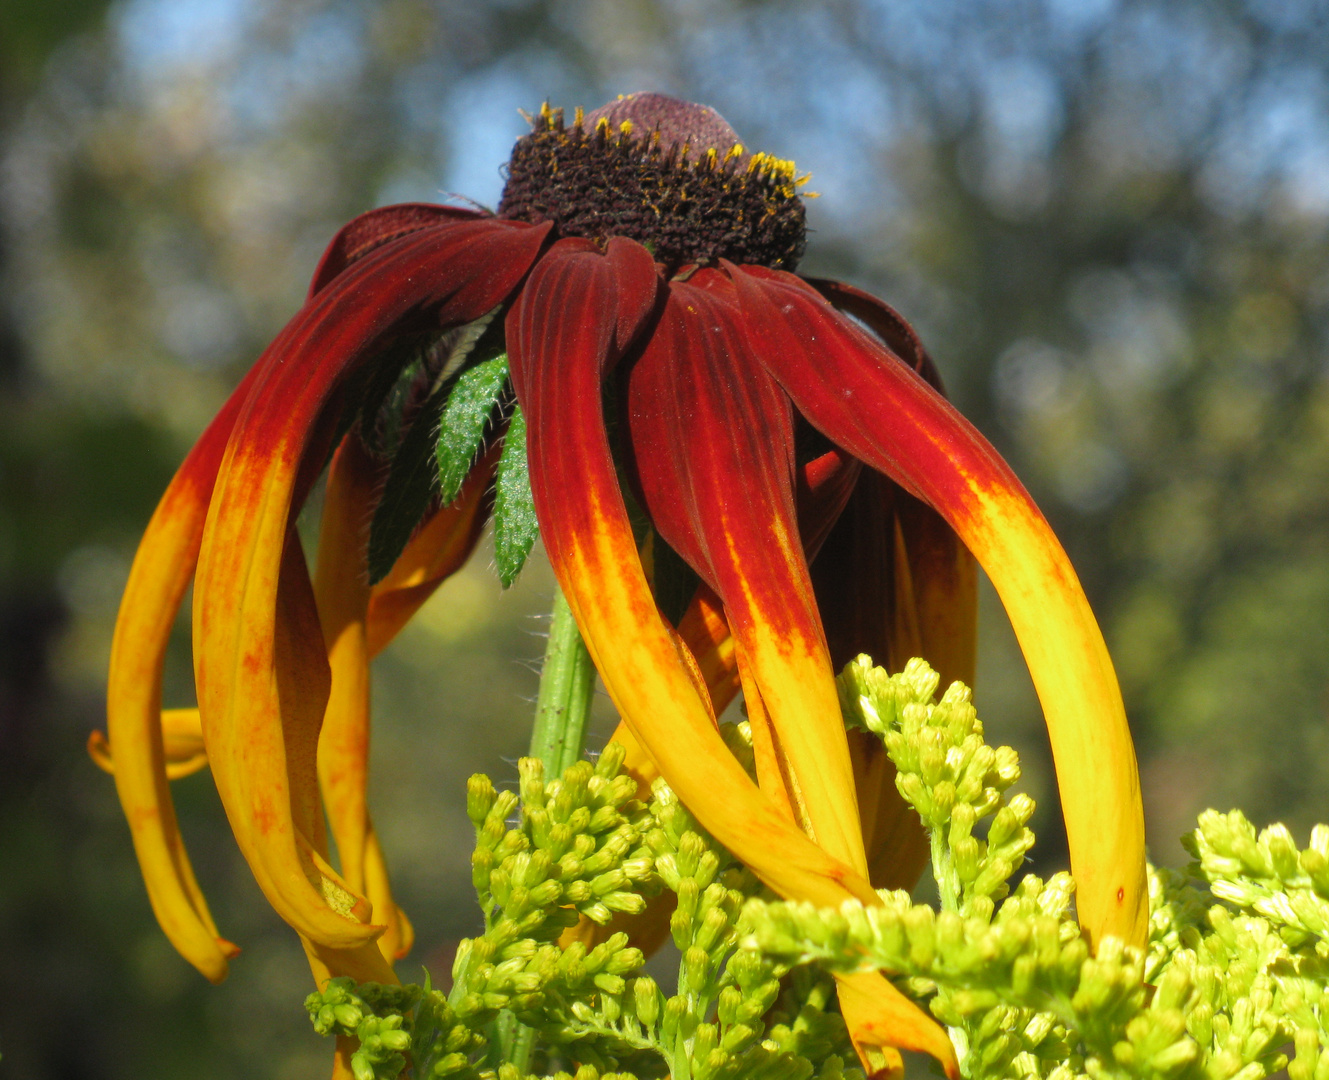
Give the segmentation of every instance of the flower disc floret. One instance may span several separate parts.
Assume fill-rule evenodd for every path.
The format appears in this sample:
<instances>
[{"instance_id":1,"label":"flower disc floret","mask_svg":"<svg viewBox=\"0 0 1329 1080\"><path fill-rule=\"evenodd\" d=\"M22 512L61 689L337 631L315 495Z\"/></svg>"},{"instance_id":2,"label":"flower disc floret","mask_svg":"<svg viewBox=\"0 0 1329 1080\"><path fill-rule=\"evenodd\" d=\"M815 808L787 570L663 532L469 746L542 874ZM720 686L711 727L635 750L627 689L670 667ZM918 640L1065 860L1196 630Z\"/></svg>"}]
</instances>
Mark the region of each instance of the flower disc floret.
<instances>
[{"instance_id":1,"label":"flower disc floret","mask_svg":"<svg viewBox=\"0 0 1329 1080\"><path fill-rule=\"evenodd\" d=\"M534 130L516 143L508 168L508 180L498 211L500 217L533 223L554 222L559 235L603 241L612 236L627 237L648 246L659 262L671 267L727 260L792 271L805 251L805 212L792 162L746 152L733 129L712 109L651 94L635 94L585 116L578 109L571 127L565 124L563 111L545 106L533 122Z\"/></svg>"}]
</instances>

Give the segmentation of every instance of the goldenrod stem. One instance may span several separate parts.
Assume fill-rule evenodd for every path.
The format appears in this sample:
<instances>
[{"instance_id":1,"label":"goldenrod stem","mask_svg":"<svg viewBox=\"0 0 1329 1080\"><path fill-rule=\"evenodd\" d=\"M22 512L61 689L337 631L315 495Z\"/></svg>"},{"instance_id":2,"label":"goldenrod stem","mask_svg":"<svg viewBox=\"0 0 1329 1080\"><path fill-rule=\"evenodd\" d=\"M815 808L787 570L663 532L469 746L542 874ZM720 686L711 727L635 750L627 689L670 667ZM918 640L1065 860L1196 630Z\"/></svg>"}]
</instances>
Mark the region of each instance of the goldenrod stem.
<instances>
[{"instance_id":1,"label":"goldenrod stem","mask_svg":"<svg viewBox=\"0 0 1329 1080\"><path fill-rule=\"evenodd\" d=\"M547 647L541 676L529 756L541 758L548 778L556 778L582 757L588 719L594 691L595 670L563 593L556 588Z\"/></svg>"},{"instance_id":2,"label":"goldenrod stem","mask_svg":"<svg viewBox=\"0 0 1329 1080\"><path fill-rule=\"evenodd\" d=\"M499 1014L495 1024L499 1052L497 1065L510 1064L516 1067L520 1075L526 1075L529 1071L530 1062L534 1046L535 1030L519 1022L513 1013L505 1009Z\"/></svg>"}]
</instances>

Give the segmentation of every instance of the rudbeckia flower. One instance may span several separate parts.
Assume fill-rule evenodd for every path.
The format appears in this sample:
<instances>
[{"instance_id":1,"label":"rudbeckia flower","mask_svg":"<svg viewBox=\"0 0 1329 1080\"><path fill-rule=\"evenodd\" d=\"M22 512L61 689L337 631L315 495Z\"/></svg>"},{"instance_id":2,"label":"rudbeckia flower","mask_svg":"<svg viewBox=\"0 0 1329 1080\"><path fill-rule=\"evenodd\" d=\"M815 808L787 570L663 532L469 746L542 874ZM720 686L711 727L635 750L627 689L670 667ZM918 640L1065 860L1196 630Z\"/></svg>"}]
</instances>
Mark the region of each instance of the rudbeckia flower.
<instances>
[{"instance_id":1,"label":"rudbeckia flower","mask_svg":"<svg viewBox=\"0 0 1329 1080\"><path fill-rule=\"evenodd\" d=\"M806 237L801 184L790 163L749 151L713 109L639 93L571 121L546 106L514 149L498 213L431 205L390 206L355 219L336 236L316 272L307 302L273 342L181 467L152 521L132 571L115 636L109 694L109 746L98 750L116 777L156 912L173 943L208 976L220 979L234 947L220 937L194 880L170 810L167 745L185 747L177 714L160 714L161 663L170 626L191 576L199 733L239 844L269 902L304 938L316 973L383 979L410 931L392 903L364 800L368 659L473 547L499 454L527 467L535 517L558 582L623 724L618 734L643 772L662 776L705 827L780 895L827 905L878 901L872 884L907 884L921 866L916 824L904 816L883 757L847 740L833 682L834 667L862 649L895 666L920 653L951 678L972 679L976 559L993 581L1015 629L1046 713L1085 933L1143 944L1146 922L1142 816L1134 755L1111 660L1063 549L1009 467L942 395L935 370L907 323L882 302L846 285L796 276ZM841 980L841 1009L869 1070L899 1071L898 1046L926 1051L956 1069L947 1036L877 973ZM432 496L406 446L428 444L452 407L472 434L456 481ZM317 566L312 580L292 522L332 454ZM756 781L725 748L715 718L741 687L752 727ZM417 384L396 444L375 428L409 362ZM342 867L333 869L324 838L324 804Z\"/></svg>"}]
</instances>

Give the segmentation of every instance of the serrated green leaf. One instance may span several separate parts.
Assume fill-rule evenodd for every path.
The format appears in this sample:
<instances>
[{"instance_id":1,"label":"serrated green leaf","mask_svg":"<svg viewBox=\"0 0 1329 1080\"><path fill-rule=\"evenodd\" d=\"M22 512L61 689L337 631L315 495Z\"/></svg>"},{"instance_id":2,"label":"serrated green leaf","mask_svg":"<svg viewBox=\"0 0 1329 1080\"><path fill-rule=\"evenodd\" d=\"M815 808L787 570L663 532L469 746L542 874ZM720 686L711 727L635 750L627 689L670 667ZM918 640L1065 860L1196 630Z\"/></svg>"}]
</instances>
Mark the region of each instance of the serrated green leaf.
<instances>
[{"instance_id":1,"label":"serrated green leaf","mask_svg":"<svg viewBox=\"0 0 1329 1080\"><path fill-rule=\"evenodd\" d=\"M456 499L471 468L496 404L502 396L508 375L508 358L504 353L469 368L458 377L441 415L436 446L436 455L441 501L446 506Z\"/></svg>"},{"instance_id":2,"label":"serrated green leaf","mask_svg":"<svg viewBox=\"0 0 1329 1080\"><path fill-rule=\"evenodd\" d=\"M434 342L429 355L421 355L400 369L394 381L380 380L367 400L374 413L362 419L362 428L371 431L370 445L382 455L393 455L388 476L370 527L368 558L370 582L376 583L386 576L429 508L440 484L437 450L441 418L453 394L475 369L485 368L501 357L503 374L498 380L500 394L507 373L501 321L495 318L496 311ZM421 392L420 383L440 364L426 401L412 412L408 403ZM481 419L471 457L484 432L487 413ZM457 491L452 489L443 503L454 501ZM455 488L466 478L463 472Z\"/></svg>"},{"instance_id":3,"label":"serrated green leaf","mask_svg":"<svg viewBox=\"0 0 1329 1080\"><path fill-rule=\"evenodd\" d=\"M493 512L496 562L501 582L505 589L512 584L522 567L539 532L530 485L526 443L526 422L518 405L512 414L497 469L494 508Z\"/></svg>"}]
</instances>

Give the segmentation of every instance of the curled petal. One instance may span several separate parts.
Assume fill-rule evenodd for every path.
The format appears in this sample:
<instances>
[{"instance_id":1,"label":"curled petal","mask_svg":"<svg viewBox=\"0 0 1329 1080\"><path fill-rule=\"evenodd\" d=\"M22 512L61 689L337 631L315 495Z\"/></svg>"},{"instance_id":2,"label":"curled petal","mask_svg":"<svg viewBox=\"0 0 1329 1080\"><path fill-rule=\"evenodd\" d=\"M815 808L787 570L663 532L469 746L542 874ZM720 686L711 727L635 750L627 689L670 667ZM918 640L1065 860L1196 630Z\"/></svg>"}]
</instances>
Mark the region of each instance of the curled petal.
<instances>
[{"instance_id":1,"label":"curled petal","mask_svg":"<svg viewBox=\"0 0 1329 1080\"><path fill-rule=\"evenodd\" d=\"M878 972L862 972L836 977L840 1005L849 1033L868 1076L902 1077L903 1065L897 1048L927 1053L940 1062L949 1080L957 1080L960 1074L954 1047L945 1031L934 1022Z\"/></svg>"},{"instance_id":2,"label":"curled petal","mask_svg":"<svg viewBox=\"0 0 1329 1080\"><path fill-rule=\"evenodd\" d=\"M946 394L939 372L912 326L892 307L873 295L848 284L828 279L804 278L806 282L814 288L838 310L844 312L861 321L880 337L890 351L903 360L940 393Z\"/></svg>"},{"instance_id":3,"label":"curled petal","mask_svg":"<svg viewBox=\"0 0 1329 1080\"><path fill-rule=\"evenodd\" d=\"M707 688L713 717L719 717L730 705L741 687L734 640L730 634L721 601L707 585L701 583L678 625L678 638L691 656ZM660 775L653 760L633 735L627 724L620 720L609 741L623 744L625 751L623 769L638 781L638 798L649 799L652 782Z\"/></svg>"},{"instance_id":4,"label":"curled petal","mask_svg":"<svg viewBox=\"0 0 1329 1080\"><path fill-rule=\"evenodd\" d=\"M659 321L627 377L627 421L641 502L661 535L718 593L780 745L788 790L801 824L825 851L866 877L867 871L844 725L797 522L793 415L788 398L749 350L732 286L720 271L701 270L686 283L671 283ZM766 734L754 723L754 740Z\"/></svg>"},{"instance_id":5,"label":"curled petal","mask_svg":"<svg viewBox=\"0 0 1329 1080\"><path fill-rule=\"evenodd\" d=\"M314 590L331 676L329 696L318 741L318 777L330 828L339 855L342 876L353 893L367 895L371 827L367 801L370 730L370 678L366 623L370 598L365 527L377 494L378 469L353 430L343 441L330 466L323 509ZM385 870L375 878L377 896L368 896L375 920L389 928L378 944L388 961L394 960L403 935L395 928L400 914L389 890ZM376 849L376 858L381 865L383 855Z\"/></svg>"},{"instance_id":6,"label":"curled petal","mask_svg":"<svg viewBox=\"0 0 1329 1080\"><path fill-rule=\"evenodd\" d=\"M383 912L382 921L386 922L386 929L377 942L378 948L389 962L401 959L409 953L415 940L414 928L407 916L393 899L381 844L371 820L367 826L364 862L364 891L375 913Z\"/></svg>"},{"instance_id":7,"label":"curled petal","mask_svg":"<svg viewBox=\"0 0 1329 1080\"><path fill-rule=\"evenodd\" d=\"M745 310L745 323L752 345L807 418L827 436L937 510L984 567L1002 599L1023 650L1045 713L1057 771L1082 924L1094 943L1110 933L1134 945L1143 945L1147 929L1147 893L1144 861L1143 818L1135 756L1116 678L1101 634L1064 551L1019 481L985 439L931 387L870 337L838 315L814 291L790 274L729 266Z\"/></svg>"},{"instance_id":8,"label":"curled petal","mask_svg":"<svg viewBox=\"0 0 1329 1080\"><path fill-rule=\"evenodd\" d=\"M340 936L310 941L337 951L354 950L382 932L380 927L367 925L371 906L329 866L325 824L318 790L316 761L319 734L329 696L330 672L312 586L299 537L291 527L281 554L272 643L276 722L269 722L260 710L243 710L228 735L237 741L239 752L226 752L209 733L206 709L203 714L218 790L229 790L245 815L229 815L239 845L265 895L284 895L296 874L308 885L318 884L324 906L317 913L326 916ZM359 940L336 923L362 928Z\"/></svg>"},{"instance_id":9,"label":"curled petal","mask_svg":"<svg viewBox=\"0 0 1329 1080\"><path fill-rule=\"evenodd\" d=\"M391 985L399 982L390 965L374 942L347 949L336 949L315 943L302 936L301 941L316 984L322 990L331 978L350 977L359 982L374 982Z\"/></svg>"},{"instance_id":10,"label":"curled petal","mask_svg":"<svg viewBox=\"0 0 1329 1080\"><path fill-rule=\"evenodd\" d=\"M679 640L691 656L707 688L713 717L719 717L729 707L741 688L735 644L725 618L721 601L707 585L700 583L681 620L677 631ZM609 740L624 746L625 756L622 769L638 781L638 798L649 799L653 782L660 775L654 761L635 737L626 722L620 720Z\"/></svg>"},{"instance_id":11,"label":"curled petal","mask_svg":"<svg viewBox=\"0 0 1329 1080\"><path fill-rule=\"evenodd\" d=\"M866 468L811 570L835 669L864 652L898 672L913 655L928 658L940 673L945 686L957 678L972 687L976 655L977 577L975 560L940 516L876 471ZM928 841L921 823L895 787L895 769L879 739L865 733L851 733L849 742L873 887L912 889L927 863Z\"/></svg>"},{"instance_id":12,"label":"curled petal","mask_svg":"<svg viewBox=\"0 0 1329 1080\"><path fill-rule=\"evenodd\" d=\"M207 757L202 735L200 718L196 708L163 709L160 715L166 778L173 781L194 774L207 766ZM87 749L95 764L105 772L114 775L115 769L109 741L101 731L93 731L89 737Z\"/></svg>"},{"instance_id":13,"label":"curled petal","mask_svg":"<svg viewBox=\"0 0 1329 1080\"><path fill-rule=\"evenodd\" d=\"M660 284L650 255L631 241L611 239L605 256L588 243L562 240L537 266L507 321L514 386L527 419L532 486L544 541L556 574L607 689L627 724L674 790L711 833L780 893L834 906L848 896L875 899L865 879L809 841L760 793L725 745L680 653L680 642L658 612L643 573L610 452L601 400L603 374L621 357L653 309Z\"/></svg>"},{"instance_id":14,"label":"curled petal","mask_svg":"<svg viewBox=\"0 0 1329 1080\"><path fill-rule=\"evenodd\" d=\"M282 732L290 709L307 705L282 699L281 683L289 674L296 683L311 673L298 666L284 673L279 646L281 588L289 519L320 466L337 417L337 392L365 365L402 337L473 321L510 296L536 256L548 230L485 219L422 229L390 242L351 264L308 303L269 348L263 374L237 423L211 503L197 573L194 610L195 671L204 732L219 794L255 875L273 907L300 932L320 946L345 949L363 945L380 932L358 919L364 905L308 846L312 836L295 820L306 792L316 790L314 749L288 762Z\"/></svg>"},{"instance_id":15,"label":"curled petal","mask_svg":"<svg viewBox=\"0 0 1329 1080\"><path fill-rule=\"evenodd\" d=\"M419 230L443 224L481 219L486 215L477 210L420 203L392 205L367 212L356 217L341 228L325 250L312 278L307 299L321 291L351 264L387 243Z\"/></svg>"},{"instance_id":16,"label":"curled petal","mask_svg":"<svg viewBox=\"0 0 1329 1080\"><path fill-rule=\"evenodd\" d=\"M815 559L843 512L856 487L862 468L861 463L837 447L805 463L799 468L796 480L799 531L802 538L805 555L809 562Z\"/></svg>"},{"instance_id":17,"label":"curled petal","mask_svg":"<svg viewBox=\"0 0 1329 1080\"><path fill-rule=\"evenodd\" d=\"M678 625L679 637L692 654L706 683L714 715L721 716L739 690L738 664L734 644L720 599L711 588L703 583L698 589Z\"/></svg>"},{"instance_id":18,"label":"curled petal","mask_svg":"<svg viewBox=\"0 0 1329 1080\"><path fill-rule=\"evenodd\" d=\"M442 583L464 565L474 550L484 526L492 500L492 481L502 446L497 440L475 465L454 502L435 511L416 531L388 574L371 591L367 616L367 646L370 656L375 656L388 644Z\"/></svg>"},{"instance_id":19,"label":"curled petal","mask_svg":"<svg viewBox=\"0 0 1329 1080\"><path fill-rule=\"evenodd\" d=\"M780 738L766 708L756 678L740 644L737 651L740 676L749 723L756 775L759 787L774 801L781 812L793 823L806 819L807 815L788 757L780 745Z\"/></svg>"},{"instance_id":20,"label":"curled petal","mask_svg":"<svg viewBox=\"0 0 1329 1080\"><path fill-rule=\"evenodd\" d=\"M185 459L156 508L136 554L121 603L112 644L107 693L107 740L118 794L126 816L153 910L165 933L176 949L208 979L219 983L227 974L227 960L239 950L219 935L193 873L180 833L168 784L161 711L161 683L167 645L181 600L194 574L206 513L225 447L239 413L260 373L258 364L240 384Z\"/></svg>"}]
</instances>

